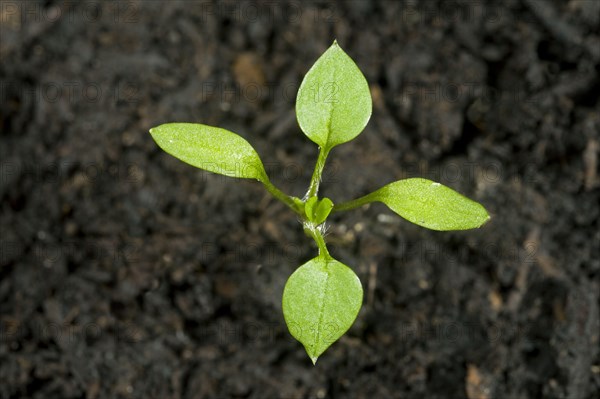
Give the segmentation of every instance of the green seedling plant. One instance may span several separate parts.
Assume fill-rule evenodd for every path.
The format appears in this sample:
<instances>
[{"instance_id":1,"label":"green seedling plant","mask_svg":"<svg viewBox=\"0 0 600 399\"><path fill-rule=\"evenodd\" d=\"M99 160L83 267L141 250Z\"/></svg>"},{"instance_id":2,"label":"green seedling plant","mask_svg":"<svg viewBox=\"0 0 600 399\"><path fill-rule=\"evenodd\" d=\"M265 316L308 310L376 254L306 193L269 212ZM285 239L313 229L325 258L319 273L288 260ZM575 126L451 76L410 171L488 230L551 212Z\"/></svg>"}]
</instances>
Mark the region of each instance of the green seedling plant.
<instances>
[{"instance_id":1,"label":"green seedling plant","mask_svg":"<svg viewBox=\"0 0 600 399\"><path fill-rule=\"evenodd\" d=\"M363 289L359 279L352 269L332 257L329 253L324 235L327 218L333 213L351 210L373 202L381 202L403 218L422 227L440 231L473 229L481 226L490 218L484 207L439 183L421 178L409 178L390 183L371 193L353 200L335 204L328 198L318 198L319 185L327 158L333 148L354 139L363 131L372 114L372 101L367 81L355 63L335 41L332 45L316 62L306 74L297 93L296 114L300 128L319 148L318 157L307 192L303 198L286 195L270 181L259 155L245 139L225 129L192 123L167 123L151 129L151 136L164 151L193 166L215 173L238 178L255 179L262 183L267 191L297 214L306 234L314 240L318 249L317 256L297 268L287 281L283 292L282 305L285 321L292 336L302 343L310 359L315 363L320 355L349 329L356 319L363 301Z\"/></svg>"}]
</instances>

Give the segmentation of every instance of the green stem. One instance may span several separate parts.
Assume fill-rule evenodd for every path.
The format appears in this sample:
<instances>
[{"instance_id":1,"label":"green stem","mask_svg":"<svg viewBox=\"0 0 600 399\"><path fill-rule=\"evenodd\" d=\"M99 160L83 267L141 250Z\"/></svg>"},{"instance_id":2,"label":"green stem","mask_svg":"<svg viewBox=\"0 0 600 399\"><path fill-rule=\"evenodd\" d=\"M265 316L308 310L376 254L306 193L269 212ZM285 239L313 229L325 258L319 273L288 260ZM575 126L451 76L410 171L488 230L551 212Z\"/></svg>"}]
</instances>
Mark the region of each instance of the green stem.
<instances>
[{"instance_id":1,"label":"green stem","mask_svg":"<svg viewBox=\"0 0 600 399\"><path fill-rule=\"evenodd\" d=\"M279 200L285 204L289 207L296 213L301 216L304 216L303 209L299 209L297 204L292 197L287 195L280 190L276 187L267 179L261 181L268 192L272 194L275 198Z\"/></svg>"},{"instance_id":2,"label":"green stem","mask_svg":"<svg viewBox=\"0 0 600 399\"><path fill-rule=\"evenodd\" d=\"M376 197L377 191L374 192L359 198L339 204L335 204L331 212L337 212L351 210L362 206L377 200Z\"/></svg>"},{"instance_id":3,"label":"green stem","mask_svg":"<svg viewBox=\"0 0 600 399\"><path fill-rule=\"evenodd\" d=\"M317 245L319 250L319 256L328 258L332 258L331 257L327 248L325 240L321 232L317 226L311 222L304 222L304 228L306 233L313 238Z\"/></svg>"},{"instance_id":4,"label":"green stem","mask_svg":"<svg viewBox=\"0 0 600 399\"><path fill-rule=\"evenodd\" d=\"M308 192L307 193L305 199L307 199L317 195L319 187L322 177L322 175L326 160L330 150L329 148L320 147L317 161L315 165Z\"/></svg>"}]
</instances>

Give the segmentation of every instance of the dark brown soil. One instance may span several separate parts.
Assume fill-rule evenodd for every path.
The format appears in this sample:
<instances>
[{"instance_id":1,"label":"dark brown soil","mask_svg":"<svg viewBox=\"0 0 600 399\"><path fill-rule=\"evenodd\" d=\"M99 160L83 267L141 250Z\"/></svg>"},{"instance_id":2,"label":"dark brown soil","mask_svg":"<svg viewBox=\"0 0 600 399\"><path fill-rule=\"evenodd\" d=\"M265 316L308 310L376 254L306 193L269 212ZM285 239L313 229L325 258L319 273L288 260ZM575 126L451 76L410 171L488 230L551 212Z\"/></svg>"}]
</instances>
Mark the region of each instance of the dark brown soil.
<instances>
[{"instance_id":1,"label":"dark brown soil","mask_svg":"<svg viewBox=\"0 0 600 399\"><path fill-rule=\"evenodd\" d=\"M599 319L600 263L600 179L597 171L600 139L600 0L543 1L509 0L486 6L479 1L280 2L118 1L4 1L0 2L1 255L0 260L0 398L340 398L597 398L600 390ZM412 226L380 205L333 216L328 237L334 256L354 269L364 283L365 303L353 328L313 366L301 346L287 332L281 309L281 294L288 275L317 252L290 211L269 197L258 183L211 175L187 166L159 150L147 132L150 127L169 121L199 122L224 127L242 135L258 150L274 182L286 192L300 196L305 192L318 150L300 131L294 115L295 93L305 72L335 38L360 67L371 85L375 110L363 135L331 153L322 193L337 202L361 195L399 178L418 175L440 181L483 203L494 218L477 231L439 233Z\"/></svg>"}]
</instances>

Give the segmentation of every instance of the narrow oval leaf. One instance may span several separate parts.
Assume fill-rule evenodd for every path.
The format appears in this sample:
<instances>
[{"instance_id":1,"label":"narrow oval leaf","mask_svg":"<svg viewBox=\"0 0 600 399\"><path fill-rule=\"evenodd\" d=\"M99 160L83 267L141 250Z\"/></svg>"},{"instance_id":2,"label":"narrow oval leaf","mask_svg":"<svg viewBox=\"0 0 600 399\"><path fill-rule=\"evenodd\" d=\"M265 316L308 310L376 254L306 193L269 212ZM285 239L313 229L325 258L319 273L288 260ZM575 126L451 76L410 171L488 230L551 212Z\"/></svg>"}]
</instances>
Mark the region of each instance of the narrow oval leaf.
<instances>
[{"instance_id":1,"label":"narrow oval leaf","mask_svg":"<svg viewBox=\"0 0 600 399\"><path fill-rule=\"evenodd\" d=\"M304 206L305 208L305 214L308 219L309 220L313 222L314 222L314 214L315 216L314 209L316 204L318 201L318 199L315 195L314 197L310 197L306 202Z\"/></svg>"},{"instance_id":2,"label":"narrow oval leaf","mask_svg":"<svg viewBox=\"0 0 600 399\"><path fill-rule=\"evenodd\" d=\"M314 222L318 225L323 223L327 218L333 208L334 204L329 198L323 198L318 204L313 211L314 213Z\"/></svg>"},{"instance_id":3,"label":"narrow oval leaf","mask_svg":"<svg viewBox=\"0 0 600 399\"><path fill-rule=\"evenodd\" d=\"M331 258L317 257L300 266L290 277L286 284L283 295L283 311L286 323L291 334L304 345L307 353L314 364L325 350L348 330L356 318L362 304L363 294L362 286L356 274L345 265Z\"/></svg>"},{"instance_id":4,"label":"narrow oval leaf","mask_svg":"<svg viewBox=\"0 0 600 399\"><path fill-rule=\"evenodd\" d=\"M368 84L363 74L351 58L335 43L318 59L305 76L298 91L296 106L297 119L302 130L311 140L323 148L330 149L335 146L352 140L361 133L370 118L372 110L372 102Z\"/></svg>"},{"instance_id":5,"label":"narrow oval leaf","mask_svg":"<svg viewBox=\"0 0 600 399\"><path fill-rule=\"evenodd\" d=\"M254 178L263 182L268 180L262 161L251 145L239 135L224 129L200 124L188 123L168 123L150 129L150 133L157 144L167 153L195 167L215 173L238 178Z\"/></svg>"},{"instance_id":6,"label":"narrow oval leaf","mask_svg":"<svg viewBox=\"0 0 600 399\"><path fill-rule=\"evenodd\" d=\"M451 230L463 230L477 228L484 224L490 217L484 207L480 204L437 182L421 178L412 178L394 182L385 186L368 196L375 201L379 201L384 203L400 216L415 224L434 230L446 231Z\"/></svg>"}]
</instances>

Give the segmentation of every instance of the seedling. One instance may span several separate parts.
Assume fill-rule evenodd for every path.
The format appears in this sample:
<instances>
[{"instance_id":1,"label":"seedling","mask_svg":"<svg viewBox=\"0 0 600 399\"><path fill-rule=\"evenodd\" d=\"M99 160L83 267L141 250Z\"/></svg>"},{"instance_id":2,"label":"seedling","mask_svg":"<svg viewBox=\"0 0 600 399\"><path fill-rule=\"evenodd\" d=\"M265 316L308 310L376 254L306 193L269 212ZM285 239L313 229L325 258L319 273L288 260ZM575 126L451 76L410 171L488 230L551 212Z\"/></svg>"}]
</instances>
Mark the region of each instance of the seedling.
<instances>
[{"instance_id":1,"label":"seedling","mask_svg":"<svg viewBox=\"0 0 600 399\"><path fill-rule=\"evenodd\" d=\"M357 316L363 302L363 289L358 277L350 268L332 257L328 251L324 234L326 221L330 214L353 209L372 202L382 202L404 219L429 229L442 231L478 228L490 218L483 206L436 182L421 178L412 178L396 181L360 198L336 204L329 199L317 197L326 158L334 147L352 140L362 132L372 114L372 102L367 81L355 63L335 41L331 47L318 59L305 76L297 94L296 113L300 128L308 138L319 146L319 154L307 192L303 198L289 196L273 185L268 176L259 155L245 139L225 129L192 123L169 123L150 129L151 136L164 151L193 166L215 173L238 178L256 179L263 184L267 191L298 215L306 234L314 240L318 248L318 255L301 266L289 277L283 292L282 307L285 320L291 334L302 344L314 364L320 355L350 328Z\"/></svg>"}]
</instances>

